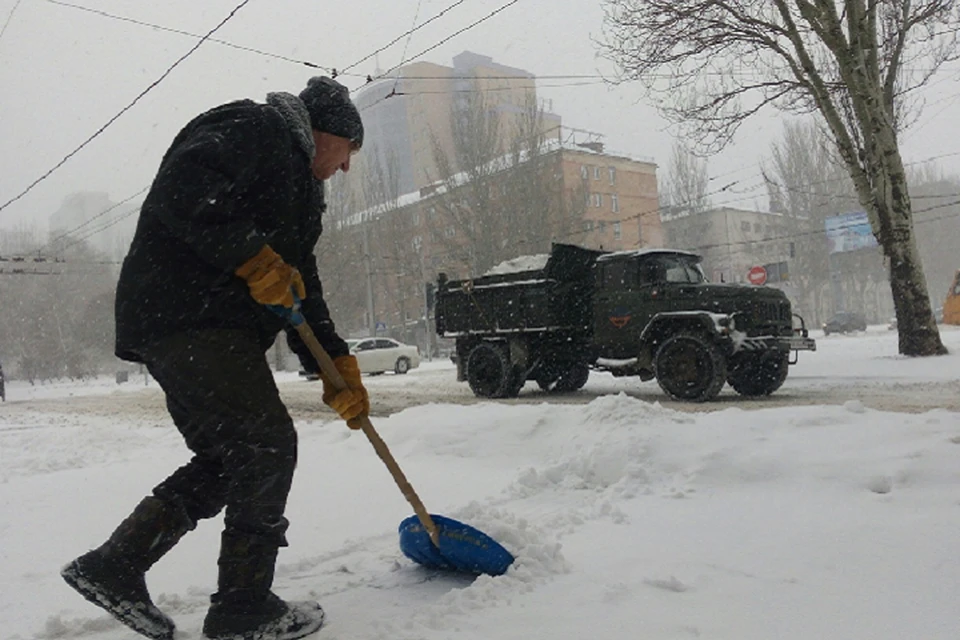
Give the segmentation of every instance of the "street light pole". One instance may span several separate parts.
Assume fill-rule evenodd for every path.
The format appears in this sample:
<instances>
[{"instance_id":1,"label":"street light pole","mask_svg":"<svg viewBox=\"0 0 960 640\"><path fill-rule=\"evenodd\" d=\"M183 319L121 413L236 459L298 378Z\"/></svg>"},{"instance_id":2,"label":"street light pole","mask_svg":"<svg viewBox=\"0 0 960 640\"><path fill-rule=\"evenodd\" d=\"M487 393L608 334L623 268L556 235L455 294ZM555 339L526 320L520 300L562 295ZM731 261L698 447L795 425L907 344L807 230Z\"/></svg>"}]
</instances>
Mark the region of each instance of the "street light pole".
<instances>
[{"instance_id":1,"label":"street light pole","mask_svg":"<svg viewBox=\"0 0 960 640\"><path fill-rule=\"evenodd\" d=\"M363 256L366 275L366 286L367 308L369 327L369 334L376 337L376 322L374 304L373 279L371 265L371 260L368 237L368 225L361 222L362 232L362 240Z\"/></svg>"},{"instance_id":2,"label":"street light pole","mask_svg":"<svg viewBox=\"0 0 960 640\"><path fill-rule=\"evenodd\" d=\"M420 270L422 285L424 321L425 334L426 356L428 361L432 361L432 354L433 350L432 341L432 332L431 328L429 303L427 295L427 282L422 243L417 250L420 266Z\"/></svg>"}]
</instances>

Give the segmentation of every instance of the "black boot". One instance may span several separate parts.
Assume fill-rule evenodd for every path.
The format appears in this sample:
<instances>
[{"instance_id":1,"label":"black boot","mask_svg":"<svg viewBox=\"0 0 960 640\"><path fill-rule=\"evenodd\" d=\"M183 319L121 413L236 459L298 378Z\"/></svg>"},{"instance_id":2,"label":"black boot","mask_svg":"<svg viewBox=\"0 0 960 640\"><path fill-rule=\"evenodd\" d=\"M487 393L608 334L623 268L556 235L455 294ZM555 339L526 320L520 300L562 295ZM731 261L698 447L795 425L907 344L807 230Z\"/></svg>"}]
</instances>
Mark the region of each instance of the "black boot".
<instances>
[{"instance_id":1,"label":"black boot","mask_svg":"<svg viewBox=\"0 0 960 640\"><path fill-rule=\"evenodd\" d=\"M147 570L176 544L184 534L196 526L178 506L151 496L143 499L128 518L123 521L103 545L81 556L63 568L61 574L67 583L92 603L104 609L121 622L141 634L155 640L172 640L175 627L174 622L154 605L147 590L144 575Z\"/></svg>"},{"instance_id":2,"label":"black boot","mask_svg":"<svg viewBox=\"0 0 960 640\"><path fill-rule=\"evenodd\" d=\"M224 531L219 566L218 592L211 596L211 605L203 624L203 637L213 640L295 640L318 631L324 622L324 612L317 602L285 602L271 591L278 548L276 544L263 543L254 537Z\"/></svg>"}]
</instances>

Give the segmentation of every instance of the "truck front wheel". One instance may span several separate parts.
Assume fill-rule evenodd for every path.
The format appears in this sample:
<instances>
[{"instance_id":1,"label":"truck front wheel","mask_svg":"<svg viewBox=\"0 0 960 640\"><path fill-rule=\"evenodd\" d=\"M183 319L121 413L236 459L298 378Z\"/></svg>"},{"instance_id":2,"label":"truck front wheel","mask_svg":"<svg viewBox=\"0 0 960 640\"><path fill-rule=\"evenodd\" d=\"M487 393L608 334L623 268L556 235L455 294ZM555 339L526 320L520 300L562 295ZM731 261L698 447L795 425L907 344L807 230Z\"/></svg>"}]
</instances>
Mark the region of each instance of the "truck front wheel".
<instances>
[{"instance_id":1,"label":"truck front wheel","mask_svg":"<svg viewBox=\"0 0 960 640\"><path fill-rule=\"evenodd\" d=\"M657 352L655 363L656 378L661 388L670 396L679 400L702 402L711 400L717 396L725 383L727 375L725 359L717 345L707 335L691 332L681 332L665 340Z\"/></svg>"},{"instance_id":2,"label":"truck front wheel","mask_svg":"<svg viewBox=\"0 0 960 640\"><path fill-rule=\"evenodd\" d=\"M789 355L785 353L773 355L765 359L754 357L744 362L729 372L728 381L735 391L744 396L752 397L769 395L781 387L787 377L789 364Z\"/></svg>"},{"instance_id":3,"label":"truck front wheel","mask_svg":"<svg viewBox=\"0 0 960 640\"><path fill-rule=\"evenodd\" d=\"M516 372L510 360L508 347L504 344L491 342L481 342L470 351L467 361L466 375L469 386L477 397L496 398L517 397L524 382Z\"/></svg>"}]
</instances>

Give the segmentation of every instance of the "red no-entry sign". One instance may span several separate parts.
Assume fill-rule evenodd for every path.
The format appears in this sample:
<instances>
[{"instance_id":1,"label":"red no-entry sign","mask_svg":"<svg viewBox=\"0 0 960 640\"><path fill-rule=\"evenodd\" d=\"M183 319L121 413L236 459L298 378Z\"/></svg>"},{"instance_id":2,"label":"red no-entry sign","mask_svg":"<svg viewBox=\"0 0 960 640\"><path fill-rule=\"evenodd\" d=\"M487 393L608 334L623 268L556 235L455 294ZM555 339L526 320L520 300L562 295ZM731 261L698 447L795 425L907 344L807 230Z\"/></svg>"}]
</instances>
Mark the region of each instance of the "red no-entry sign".
<instances>
[{"instance_id":1,"label":"red no-entry sign","mask_svg":"<svg viewBox=\"0 0 960 640\"><path fill-rule=\"evenodd\" d=\"M767 279L767 270L762 266L757 265L751 268L748 273L748 281L752 284L757 285L761 285L765 283Z\"/></svg>"}]
</instances>

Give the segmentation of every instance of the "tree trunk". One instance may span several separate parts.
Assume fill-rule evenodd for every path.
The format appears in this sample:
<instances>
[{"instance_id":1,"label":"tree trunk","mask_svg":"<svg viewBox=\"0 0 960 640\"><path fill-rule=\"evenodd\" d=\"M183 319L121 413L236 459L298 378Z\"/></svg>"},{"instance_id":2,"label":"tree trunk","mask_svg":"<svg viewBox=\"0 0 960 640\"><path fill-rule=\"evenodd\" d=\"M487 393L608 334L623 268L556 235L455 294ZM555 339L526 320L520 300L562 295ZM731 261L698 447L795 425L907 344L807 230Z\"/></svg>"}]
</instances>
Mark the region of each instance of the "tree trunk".
<instances>
[{"instance_id":1,"label":"tree trunk","mask_svg":"<svg viewBox=\"0 0 960 640\"><path fill-rule=\"evenodd\" d=\"M871 182L875 219L873 228L878 241L890 262L889 275L891 289L898 325L899 353L909 356L942 355L948 353L941 340L931 306L912 219L912 211L905 171L896 138L896 134L889 122L875 124L872 137L875 144L868 146L867 168Z\"/></svg>"},{"instance_id":2,"label":"tree trunk","mask_svg":"<svg viewBox=\"0 0 960 640\"><path fill-rule=\"evenodd\" d=\"M907 356L946 355L947 350L942 343L931 307L929 297L912 226L908 225L896 234L887 234L883 245L884 251L890 262L890 283L897 320L900 353ZM891 238L895 235L902 236L895 240Z\"/></svg>"}]
</instances>

